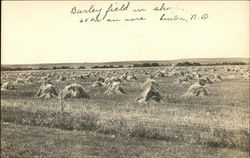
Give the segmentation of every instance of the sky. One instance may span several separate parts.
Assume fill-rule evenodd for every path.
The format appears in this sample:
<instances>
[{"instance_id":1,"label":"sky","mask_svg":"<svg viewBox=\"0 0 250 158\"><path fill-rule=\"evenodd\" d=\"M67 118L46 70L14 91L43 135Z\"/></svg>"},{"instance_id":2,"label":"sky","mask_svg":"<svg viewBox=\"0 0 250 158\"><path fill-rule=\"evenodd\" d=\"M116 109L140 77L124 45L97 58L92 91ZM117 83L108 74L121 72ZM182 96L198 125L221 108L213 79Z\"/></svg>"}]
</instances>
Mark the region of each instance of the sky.
<instances>
[{"instance_id":1,"label":"sky","mask_svg":"<svg viewBox=\"0 0 250 158\"><path fill-rule=\"evenodd\" d=\"M217 2L207 1L203 2L187 1L182 2L174 1L168 2L158 1L130 2L128 11L108 13L108 18L118 18L122 19L142 16L147 19L143 21L125 22L109 22L105 21L99 22L79 22L81 18L95 17L96 13L74 14L70 13L72 8L87 9L93 4L96 9L102 8L101 16L110 5L119 6L127 2L110 2L100 1L96 2L78 1L3 1L2 4L1 23L2 27L1 34L1 64L24 64L47 63L70 63L122 61L149 60L166 60L191 58L249 57L249 2L245 1L221 1ZM206 20L201 20L185 22L179 21L159 21L163 13L169 18L175 15L182 17L190 17L191 14L201 15L206 14L209 16ZM171 11L152 11L156 6L160 7L162 3L171 8ZM132 9L144 8L146 12L133 12Z\"/></svg>"}]
</instances>

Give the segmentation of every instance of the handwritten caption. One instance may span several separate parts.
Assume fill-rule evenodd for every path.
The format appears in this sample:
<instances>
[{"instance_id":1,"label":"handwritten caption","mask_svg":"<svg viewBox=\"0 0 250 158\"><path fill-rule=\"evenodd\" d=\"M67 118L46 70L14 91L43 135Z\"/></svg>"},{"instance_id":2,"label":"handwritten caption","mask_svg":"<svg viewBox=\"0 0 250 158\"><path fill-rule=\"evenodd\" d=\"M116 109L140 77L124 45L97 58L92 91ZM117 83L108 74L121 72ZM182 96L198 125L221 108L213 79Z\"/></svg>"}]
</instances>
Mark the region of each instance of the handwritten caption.
<instances>
[{"instance_id":1,"label":"handwritten caption","mask_svg":"<svg viewBox=\"0 0 250 158\"><path fill-rule=\"evenodd\" d=\"M78 7L80 6L75 6L70 9L70 14L76 16L80 16L79 20L78 21L79 23L102 22L120 22L124 21L126 22L141 21L150 20L145 13L150 12L157 15L155 19L164 22L186 22L184 23L195 21L203 21L208 20L211 18L209 14L205 12L197 13L188 12L183 8L178 7L169 5L166 3L160 3L155 6L150 6L153 8L133 7L133 6L130 1L125 3L112 3L107 5L107 7L98 7L94 5L91 5L84 8ZM119 16L122 15L124 16Z\"/></svg>"}]
</instances>

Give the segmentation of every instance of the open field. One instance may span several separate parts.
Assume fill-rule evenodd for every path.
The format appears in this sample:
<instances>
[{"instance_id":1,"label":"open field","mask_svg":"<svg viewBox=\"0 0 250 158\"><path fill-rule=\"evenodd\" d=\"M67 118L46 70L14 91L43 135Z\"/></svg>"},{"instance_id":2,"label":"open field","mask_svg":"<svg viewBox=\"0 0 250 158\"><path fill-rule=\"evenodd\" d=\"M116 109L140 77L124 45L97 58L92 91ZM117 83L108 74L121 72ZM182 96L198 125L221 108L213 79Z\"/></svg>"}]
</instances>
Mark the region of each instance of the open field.
<instances>
[{"instance_id":1,"label":"open field","mask_svg":"<svg viewBox=\"0 0 250 158\"><path fill-rule=\"evenodd\" d=\"M1 90L1 125L2 129L1 152L1 157L119 157L235 157L247 157L249 149L249 78L243 77L250 73L248 66L185 67L165 67L136 69L104 70L57 70L37 71L1 72L1 83L9 82L14 85L15 90ZM34 97L42 83L38 82L45 76L50 79L58 94L65 86L75 83L80 84L89 95L90 99L82 98L70 98L61 100L57 97L51 98L40 98ZM199 74L211 78L216 74L221 75L221 81L216 80L204 87L209 92L207 96L191 97L183 97L191 85L196 84L200 78L191 77L186 81L176 83L176 79L194 75ZM126 93L121 95L115 94L108 95L104 93L110 85L104 85L99 87L90 87L99 77L108 78L119 77L127 72L136 76L137 80L121 80L120 85ZM160 102L150 101L139 104L136 100L143 91L143 83L150 75L159 86L159 91L161 98ZM33 77L33 82L19 84L15 81L19 78L24 80L31 76ZM57 81L62 76L67 78L63 81ZM156 76L160 71L164 76Z\"/></svg>"}]
</instances>

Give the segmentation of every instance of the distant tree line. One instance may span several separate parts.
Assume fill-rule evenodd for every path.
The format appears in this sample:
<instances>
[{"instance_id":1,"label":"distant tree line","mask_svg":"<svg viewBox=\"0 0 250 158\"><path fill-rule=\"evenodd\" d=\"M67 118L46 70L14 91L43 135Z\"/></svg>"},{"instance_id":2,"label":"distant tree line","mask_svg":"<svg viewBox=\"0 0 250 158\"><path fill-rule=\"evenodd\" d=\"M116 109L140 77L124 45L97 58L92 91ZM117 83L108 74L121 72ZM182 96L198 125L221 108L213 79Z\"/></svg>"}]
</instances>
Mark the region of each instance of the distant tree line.
<instances>
[{"instance_id":1,"label":"distant tree line","mask_svg":"<svg viewBox=\"0 0 250 158\"><path fill-rule=\"evenodd\" d=\"M59 67L53 66L52 69L74 69L74 68L67 66L57 66Z\"/></svg>"},{"instance_id":2,"label":"distant tree line","mask_svg":"<svg viewBox=\"0 0 250 158\"><path fill-rule=\"evenodd\" d=\"M243 62L223 62L219 63L214 63L206 64L207 66L220 65L247 65L247 63Z\"/></svg>"},{"instance_id":3,"label":"distant tree line","mask_svg":"<svg viewBox=\"0 0 250 158\"><path fill-rule=\"evenodd\" d=\"M33 68L25 68L19 67L15 68L7 67L1 67L1 71L22 71L33 70Z\"/></svg>"},{"instance_id":4,"label":"distant tree line","mask_svg":"<svg viewBox=\"0 0 250 158\"><path fill-rule=\"evenodd\" d=\"M141 64L135 64L126 66L128 68L137 67L152 67L167 66L171 66L171 64L161 65L158 63L143 63ZM126 67L124 65L120 65L116 66L112 65L96 65L92 67L92 69L105 68L122 68Z\"/></svg>"},{"instance_id":5,"label":"distant tree line","mask_svg":"<svg viewBox=\"0 0 250 158\"><path fill-rule=\"evenodd\" d=\"M115 66L113 65L96 65L90 68L94 69L105 68L124 68L124 66L122 65Z\"/></svg>"},{"instance_id":6,"label":"distant tree line","mask_svg":"<svg viewBox=\"0 0 250 158\"><path fill-rule=\"evenodd\" d=\"M191 62L184 62L180 63L177 63L176 66L202 66L202 64L197 62L189 63Z\"/></svg>"},{"instance_id":7,"label":"distant tree line","mask_svg":"<svg viewBox=\"0 0 250 158\"><path fill-rule=\"evenodd\" d=\"M153 63L143 63L141 64L133 64L133 67L153 67L166 66L171 66L171 64L167 64L163 65L165 64Z\"/></svg>"},{"instance_id":8,"label":"distant tree line","mask_svg":"<svg viewBox=\"0 0 250 158\"><path fill-rule=\"evenodd\" d=\"M2 67L1 65L1 71L20 71L35 70L49 70L53 69L51 70L60 69L75 69L75 68L67 66L54 66L51 68L46 67L32 68L14 67L16 68L10 67ZM85 66L80 66L76 69L85 69Z\"/></svg>"},{"instance_id":9,"label":"distant tree line","mask_svg":"<svg viewBox=\"0 0 250 158\"><path fill-rule=\"evenodd\" d=\"M203 64L196 62L191 63L186 61L187 62L177 63L176 66L209 66L224 65L247 65L247 63L241 62L225 62L217 63Z\"/></svg>"},{"instance_id":10,"label":"distant tree line","mask_svg":"<svg viewBox=\"0 0 250 158\"><path fill-rule=\"evenodd\" d=\"M57 66L59 67L54 66L54 67L51 68L54 69L75 69L75 68L67 66ZM78 69L86 69L86 67L82 65L77 68Z\"/></svg>"},{"instance_id":11,"label":"distant tree line","mask_svg":"<svg viewBox=\"0 0 250 158\"><path fill-rule=\"evenodd\" d=\"M75 69L75 68L67 66L53 66L52 68L44 67L34 68L18 67L12 68L14 67L7 67L1 66L1 71L19 71L36 70L51 70L60 69ZM247 65L250 63L240 62L227 62L215 63L203 64L196 62L190 63L192 62L180 62L182 63L177 63L176 66L209 66L226 65ZM129 68L136 67L152 67L167 66L171 66L171 64L161 64L161 65L158 63L144 63L140 64L135 64L126 66ZM124 68L124 66L122 65L116 65L118 66L110 65L96 65L92 67L92 69L107 68ZM86 69L86 67L82 65L77 68L78 69Z\"/></svg>"},{"instance_id":12,"label":"distant tree line","mask_svg":"<svg viewBox=\"0 0 250 158\"><path fill-rule=\"evenodd\" d=\"M225 65L247 65L247 63L243 62L225 62L217 63L203 64L196 62L191 63L189 62L184 62L180 63L177 63L176 66L210 66Z\"/></svg>"},{"instance_id":13,"label":"distant tree line","mask_svg":"<svg viewBox=\"0 0 250 158\"><path fill-rule=\"evenodd\" d=\"M76 69L86 69L86 67L84 66L80 66Z\"/></svg>"}]
</instances>

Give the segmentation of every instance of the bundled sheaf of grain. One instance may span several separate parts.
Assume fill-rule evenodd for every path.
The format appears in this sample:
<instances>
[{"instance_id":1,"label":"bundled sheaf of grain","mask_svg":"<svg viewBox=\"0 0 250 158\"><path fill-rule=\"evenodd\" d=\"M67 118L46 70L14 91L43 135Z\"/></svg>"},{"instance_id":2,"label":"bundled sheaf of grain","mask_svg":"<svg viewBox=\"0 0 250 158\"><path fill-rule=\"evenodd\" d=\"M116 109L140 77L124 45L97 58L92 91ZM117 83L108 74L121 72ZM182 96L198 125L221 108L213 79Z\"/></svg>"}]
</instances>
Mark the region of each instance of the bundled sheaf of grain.
<instances>
[{"instance_id":1,"label":"bundled sheaf of grain","mask_svg":"<svg viewBox=\"0 0 250 158\"><path fill-rule=\"evenodd\" d=\"M175 70L172 70L169 74L169 76L178 76L179 74L179 72Z\"/></svg>"},{"instance_id":2,"label":"bundled sheaf of grain","mask_svg":"<svg viewBox=\"0 0 250 158\"><path fill-rule=\"evenodd\" d=\"M84 76L82 75L77 75L76 78L77 79L82 80L80 79L84 79Z\"/></svg>"},{"instance_id":3,"label":"bundled sheaf of grain","mask_svg":"<svg viewBox=\"0 0 250 158\"><path fill-rule=\"evenodd\" d=\"M187 73L183 76L189 79L190 80L194 79L194 75L190 73Z\"/></svg>"},{"instance_id":4,"label":"bundled sheaf of grain","mask_svg":"<svg viewBox=\"0 0 250 158\"><path fill-rule=\"evenodd\" d=\"M25 79L25 83L32 83L34 80L32 76L30 76Z\"/></svg>"},{"instance_id":5,"label":"bundled sheaf of grain","mask_svg":"<svg viewBox=\"0 0 250 158\"><path fill-rule=\"evenodd\" d=\"M102 77L98 77L96 81L102 82L102 83L106 80Z\"/></svg>"},{"instance_id":6,"label":"bundled sheaf of grain","mask_svg":"<svg viewBox=\"0 0 250 158\"><path fill-rule=\"evenodd\" d=\"M165 76L163 72L159 71L158 71L154 77L154 78L158 78L163 77Z\"/></svg>"},{"instance_id":7,"label":"bundled sheaf of grain","mask_svg":"<svg viewBox=\"0 0 250 158\"><path fill-rule=\"evenodd\" d=\"M218 74L214 74L212 77L212 81L214 82L215 81L222 81L222 79L220 75Z\"/></svg>"},{"instance_id":8,"label":"bundled sheaf of grain","mask_svg":"<svg viewBox=\"0 0 250 158\"><path fill-rule=\"evenodd\" d=\"M61 91L60 96L60 98L85 98L89 99L90 97L89 95L83 88L80 84L72 84L67 86Z\"/></svg>"},{"instance_id":9,"label":"bundled sheaf of grain","mask_svg":"<svg viewBox=\"0 0 250 158\"><path fill-rule=\"evenodd\" d=\"M248 72L244 72L246 73L242 74L242 78L246 80L249 80L250 78L250 73Z\"/></svg>"},{"instance_id":10,"label":"bundled sheaf of grain","mask_svg":"<svg viewBox=\"0 0 250 158\"><path fill-rule=\"evenodd\" d=\"M122 81L126 80L125 81L128 79L127 78L127 74L123 74L118 78Z\"/></svg>"},{"instance_id":11,"label":"bundled sheaf of grain","mask_svg":"<svg viewBox=\"0 0 250 158\"><path fill-rule=\"evenodd\" d=\"M1 90L15 90L15 87L9 82L4 83L1 87Z\"/></svg>"},{"instance_id":12,"label":"bundled sheaf of grain","mask_svg":"<svg viewBox=\"0 0 250 158\"><path fill-rule=\"evenodd\" d=\"M152 87L154 86L150 86L146 88L145 89L141 94L136 100L138 103L144 103L148 102L152 100L157 102L161 102L160 101L162 98L159 92L158 88Z\"/></svg>"},{"instance_id":13,"label":"bundled sheaf of grain","mask_svg":"<svg viewBox=\"0 0 250 158\"><path fill-rule=\"evenodd\" d=\"M73 73L70 77L71 80L76 80L77 79L77 75Z\"/></svg>"},{"instance_id":14,"label":"bundled sheaf of grain","mask_svg":"<svg viewBox=\"0 0 250 158\"><path fill-rule=\"evenodd\" d=\"M95 87L102 87L103 85L103 83L99 81L95 81L90 87L94 88Z\"/></svg>"},{"instance_id":15,"label":"bundled sheaf of grain","mask_svg":"<svg viewBox=\"0 0 250 158\"><path fill-rule=\"evenodd\" d=\"M14 83L14 85L24 85L26 83L22 80L24 79L19 78L18 77Z\"/></svg>"},{"instance_id":16,"label":"bundled sheaf of grain","mask_svg":"<svg viewBox=\"0 0 250 158\"><path fill-rule=\"evenodd\" d=\"M117 77L111 77L111 81L114 82L122 82L120 81L122 80Z\"/></svg>"},{"instance_id":17,"label":"bundled sheaf of grain","mask_svg":"<svg viewBox=\"0 0 250 158\"><path fill-rule=\"evenodd\" d=\"M4 80L8 80L8 77L1 74L1 84Z\"/></svg>"},{"instance_id":18,"label":"bundled sheaf of grain","mask_svg":"<svg viewBox=\"0 0 250 158\"><path fill-rule=\"evenodd\" d=\"M58 82L66 81L66 77L64 76L60 76L57 81Z\"/></svg>"},{"instance_id":19,"label":"bundled sheaf of grain","mask_svg":"<svg viewBox=\"0 0 250 158\"><path fill-rule=\"evenodd\" d=\"M47 77L41 77L39 82L43 84L51 84L51 79Z\"/></svg>"},{"instance_id":20,"label":"bundled sheaf of grain","mask_svg":"<svg viewBox=\"0 0 250 158\"><path fill-rule=\"evenodd\" d=\"M170 71L172 69L169 67L165 67L163 71L165 72L165 73Z\"/></svg>"},{"instance_id":21,"label":"bundled sheaf of grain","mask_svg":"<svg viewBox=\"0 0 250 158\"><path fill-rule=\"evenodd\" d=\"M200 85L210 84L214 83L208 78L210 77L205 76L201 78L198 80L198 81Z\"/></svg>"},{"instance_id":22,"label":"bundled sheaf of grain","mask_svg":"<svg viewBox=\"0 0 250 158\"><path fill-rule=\"evenodd\" d=\"M192 78L196 79L200 79L201 78L201 74L197 73L194 73L193 75L194 77Z\"/></svg>"},{"instance_id":23,"label":"bundled sheaf of grain","mask_svg":"<svg viewBox=\"0 0 250 158\"><path fill-rule=\"evenodd\" d=\"M207 96L209 93L206 88L207 87L202 86L204 85L197 84L193 84L195 85L190 86L186 93L182 96L185 97L200 97Z\"/></svg>"},{"instance_id":24,"label":"bundled sheaf of grain","mask_svg":"<svg viewBox=\"0 0 250 158\"><path fill-rule=\"evenodd\" d=\"M57 93L54 85L50 84L42 84L39 89L35 96L35 97L40 98L53 98L58 96L58 93Z\"/></svg>"},{"instance_id":25,"label":"bundled sheaf of grain","mask_svg":"<svg viewBox=\"0 0 250 158\"><path fill-rule=\"evenodd\" d=\"M184 76L179 76L181 77L176 78L174 82L174 84L185 84L189 82L191 80L189 78Z\"/></svg>"},{"instance_id":26,"label":"bundled sheaf of grain","mask_svg":"<svg viewBox=\"0 0 250 158\"><path fill-rule=\"evenodd\" d=\"M53 76L51 74L47 74L46 76L47 78L51 78Z\"/></svg>"},{"instance_id":27,"label":"bundled sheaf of grain","mask_svg":"<svg viewBox=\"0 0 250 158\"><path fill-rule=\"evenodd\" d=\"M126 94L125 90L122 88L118 82L113 82L104 93L105 94L110 95L114 94L119 95Z\"/></svg>"},{"instance_id":28,"label":"bundled sheaf of grain","mask_svg":"<svg viewBox=\"0 0 250 158\"><path fill-rule=\"evenodd\" d=\"M155 89L159 89L159 85L157 84L155 80L148 78L147 78L145 82L143 84L141 88L144 89L148 88L149 87L154 87Z\"/></svg>"},{"instance_id":29,"label":"bundled sheaf of grain","mask_svg":"<svg viewBox=\"0 0 250 158\"><path fill-rule=\"evenodd\" d=\"M143 91L140 95L136 100L138 103L145 103L151 101L160 102L162 99L162 97L159 91L160 87L156 82L155 80L148 78L147 78L142 87Z\"/></svg>"},{"instance_id":30,"label":"bundled sheaf of grain","mask_svg":"<svg viewBox=\"0 0 250 158\"><path fill-rule=\"evenodd\" d=\"M90 76L90 74L85 74L84 73L83 78L89 78Z\"/></svg>"},{"instance_id":31,"label":"bundled sheaf of grain","mask_svg":"<svg viewBox=\"0 0 250 158\"><path fill-rule=\"evenodd\" d=\"M218 70L217 69L214 68L210 71L214 72Z\"/></svg>"},{"instance_id":32,"label":"bundled sheaf of grain","mask_svg":"<svg viewBox=\"0 0 250 158\"><path fill-rule=\"evenodd\" d=\"M230 68L225 68L225 72L227 72L231 71Z\"/></svg>"},{"instance_id":33,"label":"bundled sheaf of grain","mask_svg":"<svg viewBox=\"0 0 250 158\"><path fill-rule=\"evenodd\" d=\"M126 78L126 80L130 81L133 80L137 80L137 77L134 75L128 75Z\"/></svg>"},{"instance_id":34,"label":"bundled sheaf of grain","mask_svg":"<svg viewBox=\"0 0 250 158\"><path fill-rule=\"evenodd\" d=\"M105 76L105 78L110 78L111 77L111 73L109 72L107 72Z\"/></svg>"},{"instance_id":35,"label":"bundled sheaf of grain","mask_svg":"<svg viewBox=\"0 0 250 158\"><path fill-rule=\"evenodd\" d=\"M107 86L111 85L113 83L110 78L107 77L104 82L104 85Z\"/></svg>"},{"instance_id":36,"label":"bundled sheaf of grain","mask_svg":"<svg viewBox=\"0 0 250 158\"><path fill-rule=\"evenodd\" d=\"M90 77L95 78L98 76L94 73L91 73Z\"/></svg>"}]
</instances>

